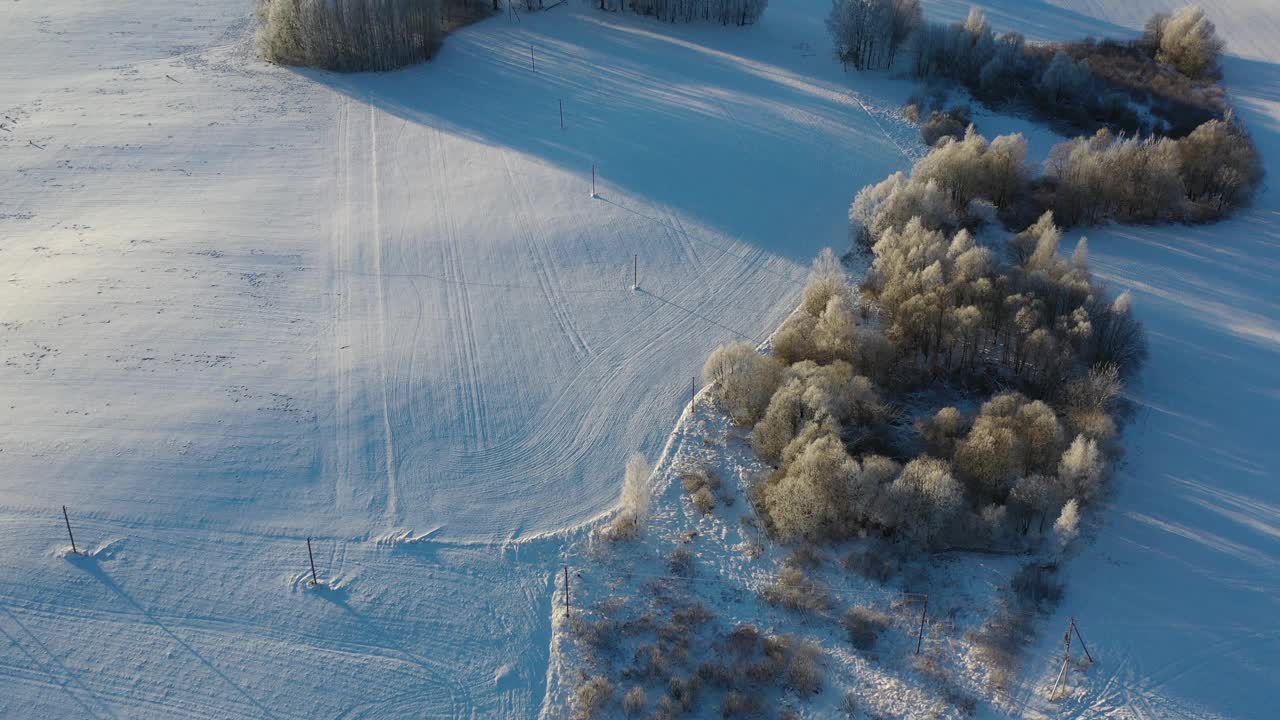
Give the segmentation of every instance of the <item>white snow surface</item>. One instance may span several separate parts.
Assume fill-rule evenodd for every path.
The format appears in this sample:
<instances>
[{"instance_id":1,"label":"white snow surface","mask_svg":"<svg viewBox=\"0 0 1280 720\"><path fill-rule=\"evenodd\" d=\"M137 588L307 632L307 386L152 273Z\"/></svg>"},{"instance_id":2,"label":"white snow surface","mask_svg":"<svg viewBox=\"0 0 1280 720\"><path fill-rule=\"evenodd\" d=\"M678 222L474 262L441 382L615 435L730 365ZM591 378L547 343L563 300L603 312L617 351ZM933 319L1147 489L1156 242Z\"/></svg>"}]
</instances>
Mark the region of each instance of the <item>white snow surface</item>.
<instances>
[{"instance_id":1,"label":"white snow surface","mask_svg":"<svg viewBox=\"0 0 1280 720\"><path fill-rule=\"evenodd\" d=\"M763 339L794 306L804 267L820 247L844 245L847 202L859 187L904 167L920 148L892 113L910 88L874 75L844 75L829 54L822 0L775 1L757 27L671 26L568 4L512 23L500 16L453 34L432 63L390 74L343 76L270 67L253 56L249 2L18 0L0 8L0 377L0 717L535 717L544 706L555 578L564 541L616 499L625 455L660 451L707 351L726 339ZM1152 338L1152 360L1131 392L1140 409L1127 434L1128 461L1069 570L1069 590L1054 629L1074 613L1099 660L1061 709L1070 717L1268 718L1280 650L1280 500L1273 426L1280 394L1280 192L1268 189L1254 209L1218 226L1089 230L1094 269L1134 295ZM1269 163L1280 151L1280 13L1266 0L1213 0L1203 3L1230 44L1226 83ZM1180 2L988 1L993 24L1042 39L1132 32L1151 12ZM1056 673L1057 631L1046 632L1032 668ZM85 557L68 556L59 513L66 503ZM323 588L308 588L305 537L312 536ZM962 16L970 2L932 1L928 13ZM592 163L598 164L600 200L589 198ZM640 290L631 291L632 255L640 255Z\"/></svg>"}]
</instances>

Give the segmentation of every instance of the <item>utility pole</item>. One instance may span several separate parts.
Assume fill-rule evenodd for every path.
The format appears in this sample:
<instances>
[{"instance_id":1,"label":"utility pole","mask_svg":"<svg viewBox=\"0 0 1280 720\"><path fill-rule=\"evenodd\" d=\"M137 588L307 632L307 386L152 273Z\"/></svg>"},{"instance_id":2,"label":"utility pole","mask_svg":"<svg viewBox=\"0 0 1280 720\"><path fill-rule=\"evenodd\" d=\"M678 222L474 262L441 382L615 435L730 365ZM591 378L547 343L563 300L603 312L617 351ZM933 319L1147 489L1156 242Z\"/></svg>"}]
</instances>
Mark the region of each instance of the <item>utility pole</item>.
<instances>
[{"instance_id":1,"label":"utility pole","mask_svg":"<svg viewBox=\"0 0 1280 720\"><path fill-rule=\"evenodd\" d=\"M592 169L592 180L591 193L590 197L593 199L599 198L596 191L596 163L593 162Z\"/></svg>"},{"instance_id":2,"label":"utility pole","mask_svg":"<svg viewBox=\"0 0 1280 720\"><path fill-rule=\"evenodd\" d=\"M69 522L69 518L65 504L62 509L66 526L72 545L73 554L79 554L75 542L71 527Z\"/></svg>"},{"instance_id":3,"label":"utility pole","mask_svg":"<svg viewBox=\"0 0 1280 720\"><path fill-rule=\"evenodd\" d=\"M633 255L633 291L638 290L638 254Z\"/></svg>"},{"instance_id":4,"label":"utility pole","mask_svg":"<svg viewBox=\"0 0 1280 720\"><path fill-rule=\"evenodd\" d=\"M1060 673L1050 694L1049 699L1052 701L1056 696L1058 689L1064 678L1070 659L1070 649L1072 633L1074 626L1074 619L1072 619L1064 636L1065 647L1064 658Z\"/></svg>"},{"instance_id":5,"label":"utility pole","mask_svg":"<svg viewBox=\"0 0 1280 720\"><path fill-rule=\"evenodd\" d=\"M563 570L564 586L564 605L566 613L567 617L570 610L570 601L569 578L568 567L566 563Z\"/></svg>"},{"instance_id":6,"label":"utility pole","mask_svg":"<svg viewBox=\"0 0 1280 720\"><path fill-rule=\"evenodd\" d=\"M563 101L559 100L560 125L560 129L564 131Z\"/></svg>"},{"instance_id":7,"label":"utility pole","mask_svg":"<svg viewBox=\"0 0 1280 720\"><path fill-rule=\"evenodd\" d=\"M312 585L315 586L319 585L311 545L311 539L309 536L306 541L313 580Z\"/></svg>"},{"instance_id":8,"label":"utility pole","mask_svg":"<svg viewBox=\"0 0 1280 720\"><path fill-rule=\"evenodd\" d=\"M532 71L536 73L536 65L534 57L534 48L531 43L530 49L531 67Z\"/></svg>"},{"instance_id":9,"label":"utility pole","mask_svg":"<svg viewBox=\"0 0 1280 720\"><path fill-rule=\"evenodd\" d=\"M922 646L923 632L927 616L928 600L928 596L924 595L924 601L918 633L918 639L917 643L916 654L920 654Z\"/></svg>"}]
</instances>

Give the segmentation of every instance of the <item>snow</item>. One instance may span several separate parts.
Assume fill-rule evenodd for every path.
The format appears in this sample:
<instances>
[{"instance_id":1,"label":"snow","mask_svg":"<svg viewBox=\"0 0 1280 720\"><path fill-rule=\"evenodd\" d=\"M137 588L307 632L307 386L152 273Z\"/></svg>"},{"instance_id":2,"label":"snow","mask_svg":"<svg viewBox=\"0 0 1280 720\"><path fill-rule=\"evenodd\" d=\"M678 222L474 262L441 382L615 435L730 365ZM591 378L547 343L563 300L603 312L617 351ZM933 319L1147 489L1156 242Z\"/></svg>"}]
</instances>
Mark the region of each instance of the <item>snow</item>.
<instances>
[{"instance_id":1,"label":"snow","mask_svg":"<svg viewBox=\"0 0 1280 720\"><path fill-rule=\"evenodd\" d=\"M844 246L847 202L858 188L904 167L917 150L915 131L892 117L910 87L873 75L845 75L828 53L824 0L775 1L757 27L673 26L567 4L548 12L494 18L451 35L434 62L391 74L343 76L270 67L253 57L248 0L76 2L9 2L0 22L0 377L6 390L0 414L0 717L534 717L543 707L551 657L553 587L562 549L616 499L626 454L658 456L707 352L721 341L764 338L794 306L805 266L822 246ZM1066 708L1074 717L1264 717L1277 659L1277 453L1267 428L1279 398L1280 313L1271 280L1280 268L1280 196L1269 190L1254 210L1220 226L1089 231L1093 265L1119 287L1132 288L1153 339L1152 362L1133 391L1141 409L1129 433L1129 462L1070 574L1069 594L1054 627L1074 613L1101 663L1084 676ZM1229 90L1269 160L1280 148L1277 12L1262 0L1215 0L1203 3L1236 53L1226 64ZM1136 29L1157 2L990 2L992 23L1043 38ZM1056 632L1047 632L1033 667L1056 673ZM67 555L59 507L66 503L84 556ZM322 587L308 588L304 539L312 536ZM962 16L970 3L935 0L927 11ZM599 199L589 198L592 163L600 170ZM630 290L632 256L639 255L640 290Z\"/></svg>"}]
</instances>

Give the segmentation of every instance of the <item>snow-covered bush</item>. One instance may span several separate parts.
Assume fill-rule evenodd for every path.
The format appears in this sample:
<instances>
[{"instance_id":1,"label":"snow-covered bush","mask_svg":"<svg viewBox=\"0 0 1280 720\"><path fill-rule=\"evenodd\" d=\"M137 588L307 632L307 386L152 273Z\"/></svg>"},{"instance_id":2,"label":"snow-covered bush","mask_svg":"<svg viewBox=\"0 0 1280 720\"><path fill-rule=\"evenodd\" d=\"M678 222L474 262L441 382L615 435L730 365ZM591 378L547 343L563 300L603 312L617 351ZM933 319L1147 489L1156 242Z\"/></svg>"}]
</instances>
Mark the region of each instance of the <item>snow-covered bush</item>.
<instances>
[{"instance_id":1,"label":"snow-covered bush","mask_svg":"<svg viewBox=\"0 0 1280 720\"><path fill-rule=\"evenodd\" d=\"M258 42L265 59L278 64L314 67L344 72L389 70L430 59L439 47L442 35L441 20L442 9L441 0L259 0L258 11L259 19Z\"/></svg>"},{"instance_id":2,"label":"snow-covered bush","mask_svg":"<svg viewBox=\"0 0 1280 720\"><path fill-rule=\"evenodd\" d=\"M576 694L578 717L586 719L604 717L603 713L612 698L613 690L612 684L605 676L594 676L578 687Z\"/></svg>"}]
</instances>

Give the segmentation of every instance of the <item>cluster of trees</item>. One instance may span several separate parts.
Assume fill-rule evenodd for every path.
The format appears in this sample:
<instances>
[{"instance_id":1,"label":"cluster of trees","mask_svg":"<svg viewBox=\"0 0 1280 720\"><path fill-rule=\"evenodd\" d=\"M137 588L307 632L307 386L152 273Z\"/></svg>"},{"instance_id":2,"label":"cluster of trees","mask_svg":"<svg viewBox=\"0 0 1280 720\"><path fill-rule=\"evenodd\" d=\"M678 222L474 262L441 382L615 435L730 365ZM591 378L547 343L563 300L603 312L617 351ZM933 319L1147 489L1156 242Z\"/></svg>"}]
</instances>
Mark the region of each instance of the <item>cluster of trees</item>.
<instances>
[{"instance_id":1,"label":"cluster of trees","mask_svg":"<svg viewBox=\"0 0 1280 720\"><path fill-rule=\"evenodd\" d=\"M834 256L826 252L816 262L800 306L775 333L771 356L740 343L716 349L703 371L718 398L738 423L751 426L754 451L778 469L755 487L752 499L772 530L782 539L835 540L869 530L924 545L1004 543L1033 531L1050 533L1063 544L1076 532L1080 505L1094 498L1106 476L1117 430L1113 416L1123 377L1145 358L1145 338L1126 294L1111 300L1090 275L1087 242L1083 238L1068 257L1059 252L1062 234L1049 211L999 249L977 243L971 229L995 218L994 212L1027 195L1026 143L1019 135L986 140L970 130L962 141L945 140L912 170L862 190L851 207L851 220L873 250L874 260L861 288L860 310ZM907 394L941 383L982 401L977 413L936 406L904 421Z\"/></svg>"},{"instance_id":2,"label":"cluster of trees","mask_svg":"<svg viewBox=\"0 0 1280 720\"><path fill-rule=\"evenodd\" d=\"M260 22L258 40L265 59L280 64L314 67L343 72L389 70L430 59L440 46L442 33L442 0L259 0L258 11Z\"/></svg>"},{"instance_id":3,"label":"cluster of trees","mask_svg":"<svg viewBox=\"0 0 1280 720\"><path fill-rule=\"evenodd\" d=\"M628 9L639 14L653 17L664 22L689 22L697 20L719 22L723 25L735 24L740 26L752 23L762 15L767 7L768 0L593 0L599 9L614 11Z\"/></svg>"},{"instance_id":4,"label":"cluster of trees","mask_svg":"<svg viewBox=\"0 0 1280 720\"><path fill-rule=\"evenodd\" d=\"M882 69L892 66L901 48L923 23L923 14L919 0L833 0L832 10L827 20L827 28L835 43L838 57L858 69Z\"/></svg>"},{"instance_id":5,"label":"cluster of trees","mask_svg":"<svg viewBox=\"0 0 1280 720\"><path fill-rule=\"evenodd\" d=\"M914 76L927 81L945 80L964 86L973 96L992 105L1011 104L1029 110L1053 124L1091 132L1103 126L1133 134L1158 132L1180 136L1225 109L1220 93L1210 91L1223 45L1201 9L1192 6L1171 16L1157 15L1149 23L1144 39L1134 42L1030 44L1018 32L996 33L981 10L974 8L964 23L947 24L925 21L917 0L835 0L827 23L838 57L860 69L880 69L892 66L898 57L905 57ZM1172 79L1161 69L1170 68L1184 80ZM1122 66L1123 72L1111 72L1113 66Z\"/></svg>"},{"instance_id":6,"label":"cluster of trees","mask_svg":"<svg viewBox=\"0 0 1280 720\"><path fill-rule=\"evenodd\" d=\"M1245 129L1232 119L1208 121L1182 139L1124 137L1102 129L1090 138L1077 138L1054 147L1046 164L1045 182L1046 202L1060 219L1068 223L1096 223L1108 219L1131 222L1178 221L1204 221L1219 218L1232 209L1248 205L1263 176L1261 160Z\"/></svg>"}]
</instances>

